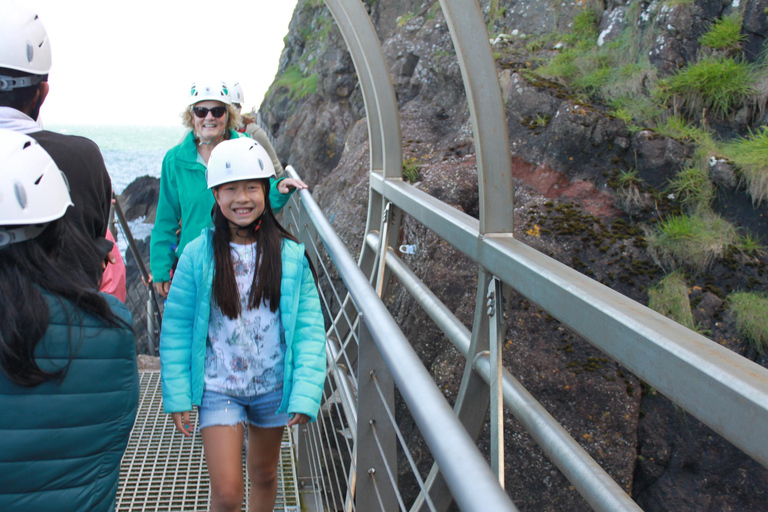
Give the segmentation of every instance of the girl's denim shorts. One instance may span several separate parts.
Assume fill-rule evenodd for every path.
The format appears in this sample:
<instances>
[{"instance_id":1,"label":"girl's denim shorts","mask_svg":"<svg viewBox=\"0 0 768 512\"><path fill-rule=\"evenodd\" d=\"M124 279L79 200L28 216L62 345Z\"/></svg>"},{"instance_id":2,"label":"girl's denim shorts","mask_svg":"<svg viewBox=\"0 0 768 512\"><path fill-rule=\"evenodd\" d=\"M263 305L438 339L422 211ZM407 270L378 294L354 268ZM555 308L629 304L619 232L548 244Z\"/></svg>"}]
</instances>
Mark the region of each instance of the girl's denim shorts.
<instances>
[{"instance_id":1,"label":"girl's denim shorts","mask_svg":"<svg viewBox=\"0 0 768 512\"><path fill-rule=\"evenodd\" d=\"M201 406L198 407L199 425L200 429L212 426L233 426L243 422L262 428L271 428L285 426L291 417L288 413L275 414L283 398L283 389L263 395L246 397L235 397L211 391L204 390Z\"/></svg>"}]
</instances>

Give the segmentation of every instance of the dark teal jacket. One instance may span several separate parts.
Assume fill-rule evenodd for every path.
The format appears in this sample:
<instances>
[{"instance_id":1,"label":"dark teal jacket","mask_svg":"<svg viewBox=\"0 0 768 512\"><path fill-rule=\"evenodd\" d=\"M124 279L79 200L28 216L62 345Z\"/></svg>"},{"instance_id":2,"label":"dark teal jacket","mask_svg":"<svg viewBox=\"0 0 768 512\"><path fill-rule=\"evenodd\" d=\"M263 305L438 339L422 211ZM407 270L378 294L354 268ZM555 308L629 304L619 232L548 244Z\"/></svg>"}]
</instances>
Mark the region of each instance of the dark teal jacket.
<instances>
[{"instance_id":1,"label":"dark teal jacket","mask_svg":"<svg viewBox=\"0 0 768 512\"><path fill-rule=\"evenodd\" d=\"M134 334L130 328L105 326L103 321L74 309L72 304L46 294L50 311L50 324L36 351L38 366L49 370L66 364L70 356L70 335L72 340L72 361L62 382L50 381L33 388L19 387L0 372L0 512L54 511L59 512L99 512L112 510L118 484L119 468L137 412L139 388ZM104 295L114 312L131 326L131 314L115 297Z\"/></svg>"}]
</instances>

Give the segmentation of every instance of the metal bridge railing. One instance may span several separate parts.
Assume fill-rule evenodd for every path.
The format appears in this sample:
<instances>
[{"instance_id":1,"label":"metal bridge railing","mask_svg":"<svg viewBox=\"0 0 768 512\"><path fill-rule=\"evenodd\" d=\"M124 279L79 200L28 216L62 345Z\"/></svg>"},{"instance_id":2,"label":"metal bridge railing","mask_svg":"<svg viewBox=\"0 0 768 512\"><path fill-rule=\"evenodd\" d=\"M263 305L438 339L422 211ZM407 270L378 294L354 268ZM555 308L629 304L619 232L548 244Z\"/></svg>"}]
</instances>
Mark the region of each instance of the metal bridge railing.
<instances>
[{"instance_id":1,"label":"metal bridge railing","mask_svg":"<svg viewBox=\"0 0 768 512\"><path fill-rule=\"evenodd\" d=\"M397 452L401 450L411 470L410 477L421 490L425 490L425 468L419 468L395 419L395 386L446 480L450 493L462 510L515 510L514 505L499 484L487 463L380 299L376 291L333 230L308 191L299 191L300 202L293 198L285 210L284 224L303 242L318 271L320 294L329 324L327 349L328 379L318 421L300 430L298 479L304 487L304 502L315 506L315 510L372 511L409 510L415 497L403 496L400 490ZM299 177L290 165L285 171L292 177ZM427 498L426 509L437 510Z\"/></svg>"},{"instance_id":2,"label":"metal bridge railing","mask_svg":"<svg viewBox=\"0 0 768 512\"><path fill-rule=\"evenodd\" d=\"M500 363L500 348L506 325L500 310L506 290L515 290L762 464L768 467L768 370L752 362L514 239L514 188L506 116L482 9L477 0L439 0L462 74L473 132L478 174L479 216L475 219L402 181L402 149L398 106L390 78L391 64L387 62L372 20L361 0L325 0L348 47L365 101L370 158L368 219L358 265L381 292L393 273L466 358L467 363L454 411L471 439L478 439L490 405L492 465L499 481L503 481L503 433L502 406L506 406L593 509L602 511L640 510L634 502ZM478 265L478 286L471 334L413 273L409 272L389 247L398 247L401 221L406 214L455 248ZM440 460L440 449L431 445L437 463L425 483L433 504L427 503L426 494L415 503L413 510L446 510L450 504L452 484ZM356 287L346 283L354 303L360 308ZM364 406L362 385L358 392L359 416ZM354 321L356 308L350 308L347 316ZM342 330L341 347L345 346L347 332ZM349 307L345 298L341 309Z\"/></svg>"},{"instance_id":3,"label":"metal bridge railing","mask_svg":"<svg viewBox=\"0 0 768 512\"><path fill-rule=\"evenodd\" d=\"M128 275L126 280L127 294L126 299L127 305L133 313L133 325L138 353L147 353L152 356L158 356L159 339L161 328L161 306L154 288L150 283L150 275L142 254L134 238L119 201L115 198L113 202L114 224L118 231L117 239L122 238L126 243L128 250L125 260L127 270L131 271L133 266L137 275Z\"/></svg>"}]
</instances>

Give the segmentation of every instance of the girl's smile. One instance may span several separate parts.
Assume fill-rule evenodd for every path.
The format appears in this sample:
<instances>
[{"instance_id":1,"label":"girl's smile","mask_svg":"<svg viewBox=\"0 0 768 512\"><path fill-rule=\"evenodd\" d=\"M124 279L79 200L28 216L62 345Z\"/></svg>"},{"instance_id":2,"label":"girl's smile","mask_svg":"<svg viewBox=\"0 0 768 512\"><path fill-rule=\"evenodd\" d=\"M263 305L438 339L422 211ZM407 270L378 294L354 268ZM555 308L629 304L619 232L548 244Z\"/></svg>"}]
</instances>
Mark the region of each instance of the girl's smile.
<instances>
[{"instance_id":1,"label":"girl's smile","mask_svg":"<svg viewBox=\"0 0 768 512\"><path fill-rule=\"evenodd\" d=\"M232 241L236 243L249 243L252 239L253 233L245 234L242 229L251 225L259 219L264 211L265 205L264 186L260 180L243 180L226 183L213 189L214 196L224 216L230 223Z\"/></svg>"}]
</instances>

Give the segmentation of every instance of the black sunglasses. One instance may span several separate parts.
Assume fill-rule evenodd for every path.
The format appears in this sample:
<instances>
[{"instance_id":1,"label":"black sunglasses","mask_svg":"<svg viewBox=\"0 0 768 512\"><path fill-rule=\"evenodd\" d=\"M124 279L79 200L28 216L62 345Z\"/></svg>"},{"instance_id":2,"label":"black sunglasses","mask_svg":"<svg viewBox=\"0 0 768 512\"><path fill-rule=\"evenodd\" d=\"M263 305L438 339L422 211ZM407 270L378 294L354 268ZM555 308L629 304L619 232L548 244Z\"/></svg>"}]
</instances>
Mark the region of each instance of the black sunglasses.
<instances>
[{"instance_id":1,"label":"black sunglasses","mask_svg":"<svg viewBox=\"0 0 768 512\"><path fill-rule=\"evenodd\" d=\"M193 112L197 117L202 119L206 117L209 112L211 113L214 118L219 118L223 116L227 112L227 108L224 106L218 106L213 108L199 107L193 107Z\"/></svg>"}]
</instances>

